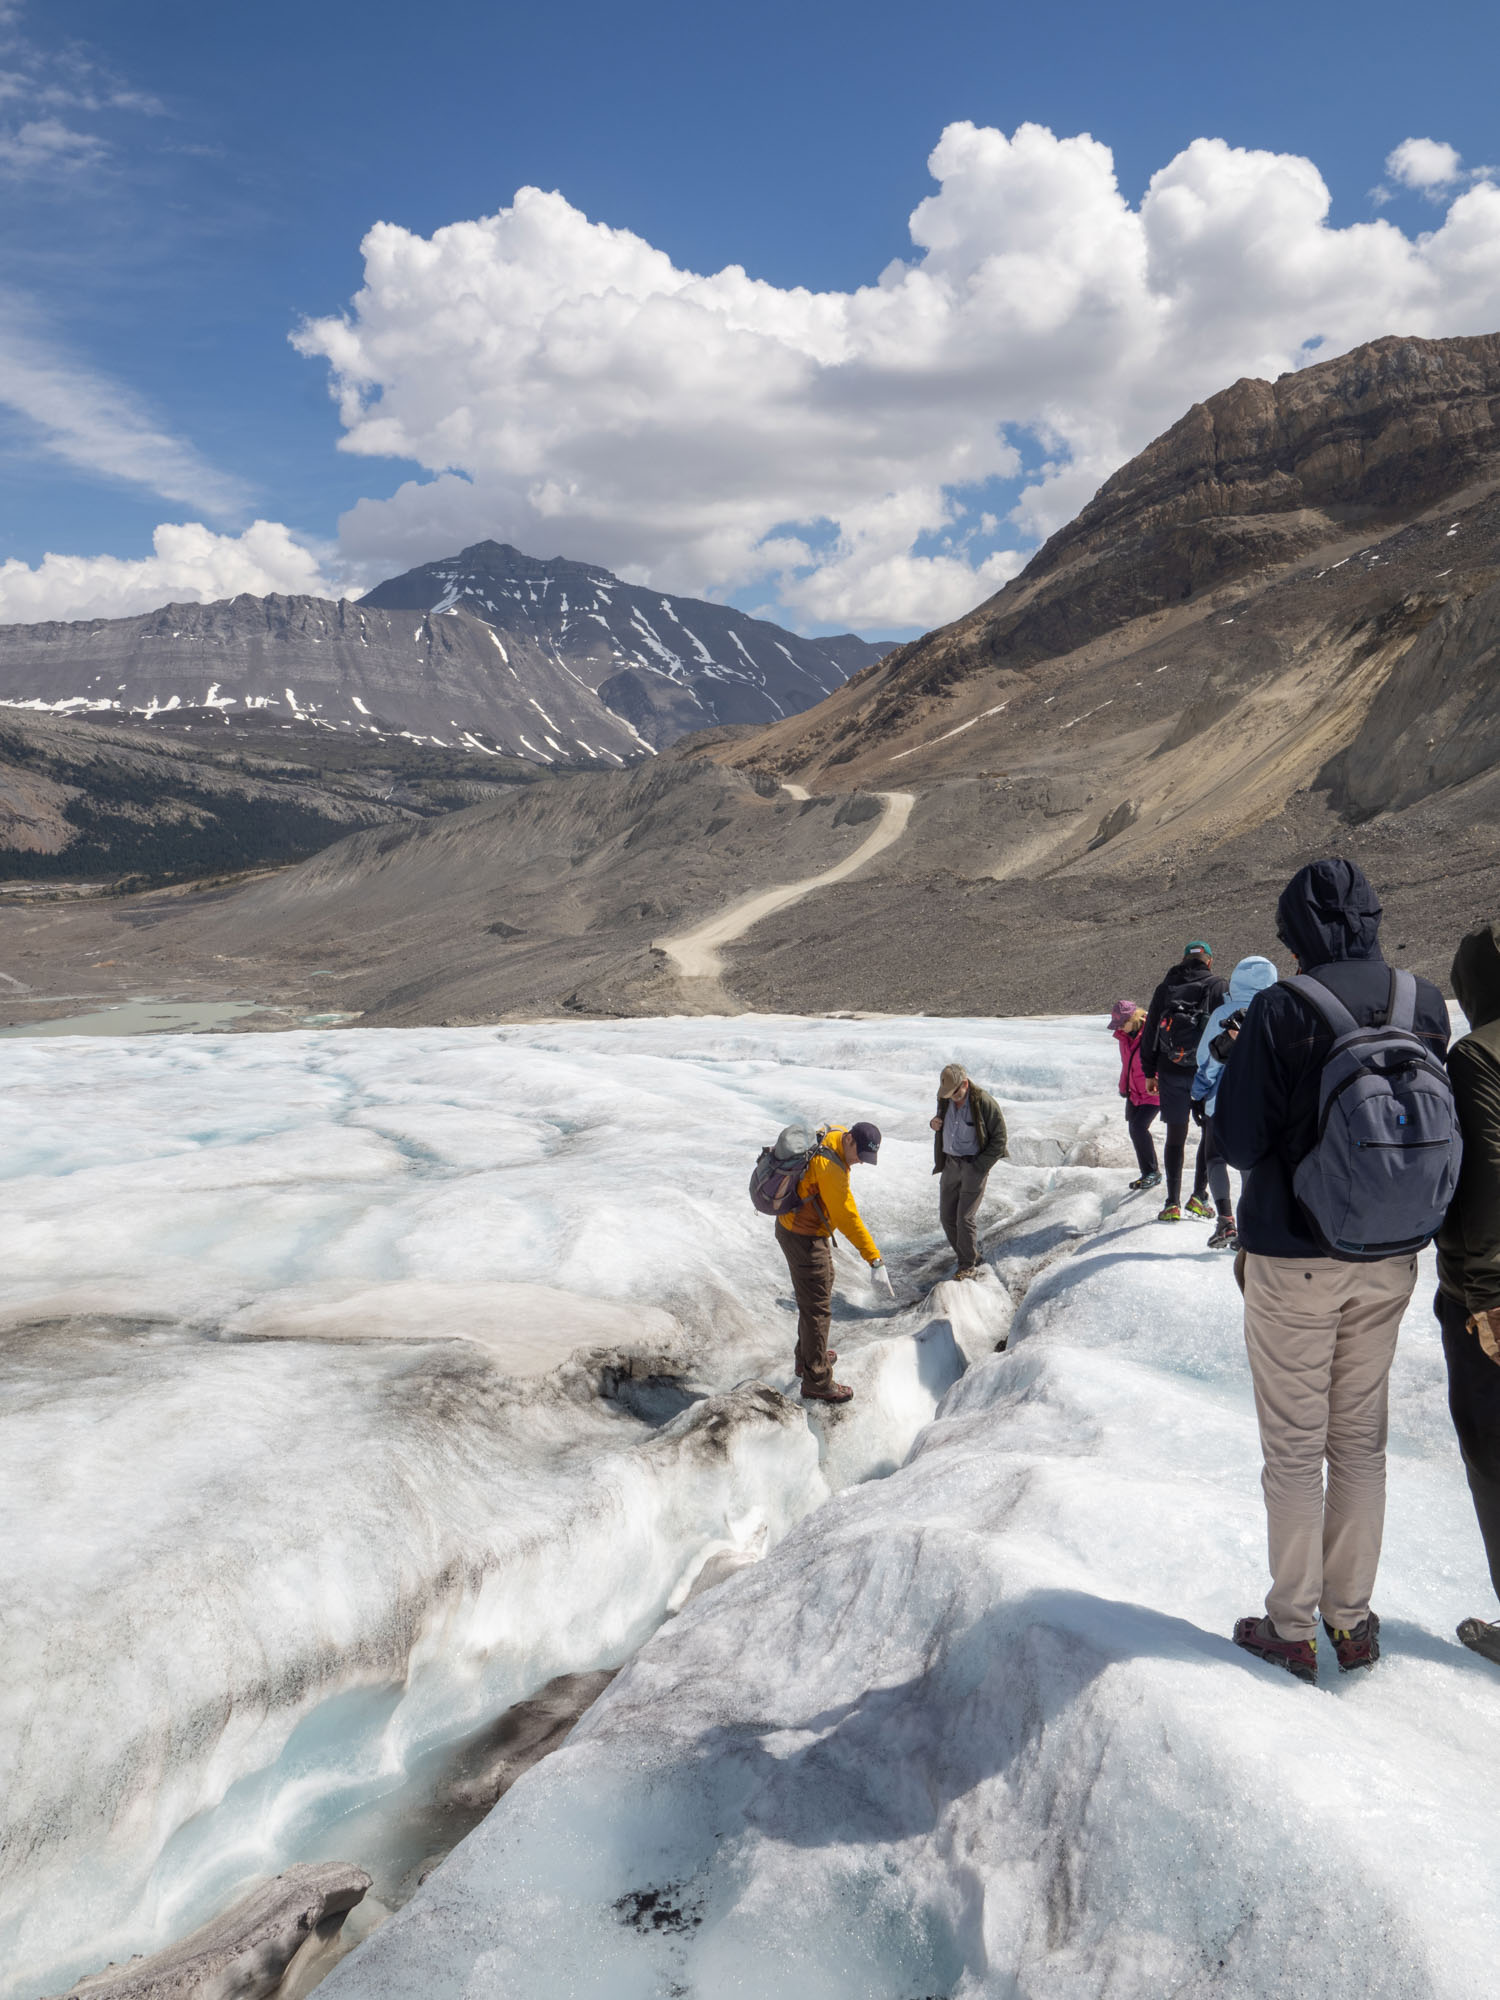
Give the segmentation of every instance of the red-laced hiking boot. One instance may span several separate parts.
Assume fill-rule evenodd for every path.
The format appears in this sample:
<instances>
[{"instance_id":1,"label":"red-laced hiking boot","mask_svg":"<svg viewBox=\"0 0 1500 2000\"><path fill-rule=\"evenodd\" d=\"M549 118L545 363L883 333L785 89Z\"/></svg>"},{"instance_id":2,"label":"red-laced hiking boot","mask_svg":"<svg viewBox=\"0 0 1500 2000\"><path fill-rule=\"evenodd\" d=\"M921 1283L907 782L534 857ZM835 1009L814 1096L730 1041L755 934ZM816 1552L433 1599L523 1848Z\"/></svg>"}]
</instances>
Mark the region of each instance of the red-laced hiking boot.
<instances>
[{"instance_id":1,"label":"red-laced hiking boot","mask_svg":"<svg viewBox=\"0 0 1500 2000\"><path fill-rule=\"evenodd\" d=\"M1183 1211L1180 1205L1173 1203L1167 1203L1161 1210L1157 1218L1158 1222L1180 1222L1183 1218Z\"/></svg>"},{"instance_id":2,"label":"red-laced hiking boot","mask_svg":"<svg viewBox=\"0 0 1500 2000\"><path fill-rule=\"evenodd\" d=\"M1304 1682L1315 1683L1317 1676L1316 1640L1298 1640L1281 1638L1268 1616L1243 1618L1237 1621L1233 1634L1233 1643L1259 1658L1282 1668Z\"/></svg>"},{"instance_id":3,"label":"red-laced hiking boot","mask_svg":"<svg viewBox=\"0 0 1500 2000\"><path fill-rule=\"evenodd\" d=\"M1324 1619L1324 1628L1335 1648L1339 1670L1344 1673L1372 1667L1380 1657L1379 1635L1380 1621L1373 1612L1353 1628L1337 1628Z\"/></svg>"},{"instance_id":4,"label":"red-laced hiking boot","mask_svg":"<svg viewBox=\"0 0 1500 2000\"><path fill-rule=\"evenodd\" d=\"M1187 1214L1201 1220L1216 1220L1216 1213L1202 1197L1193 1195L1184 1206Z\"/></svg>"},{"instance_id":5,"label":"red-laced hiking boot","mask_svg":"<svg viewBox=\"0 0 1500 2000\"><path fill-rule=\"evenodd\" d=\"M838 1361L838 1350L827 1349L827 1360L830 1366ZM802 1361L798 1358L795 1362L795 1374L799 1379L804 1372Z\"/></svg>"}]
</instances>

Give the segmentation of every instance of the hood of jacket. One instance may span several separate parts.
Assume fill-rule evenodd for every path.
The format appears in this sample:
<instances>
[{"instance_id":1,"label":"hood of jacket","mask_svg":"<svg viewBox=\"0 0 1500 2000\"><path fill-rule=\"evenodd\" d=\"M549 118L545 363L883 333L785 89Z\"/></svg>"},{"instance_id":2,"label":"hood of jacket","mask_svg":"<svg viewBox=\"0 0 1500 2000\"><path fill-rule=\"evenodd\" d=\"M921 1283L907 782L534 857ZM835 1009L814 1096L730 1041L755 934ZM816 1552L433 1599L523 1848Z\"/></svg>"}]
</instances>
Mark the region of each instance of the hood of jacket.
<instances>
[{"instance_id":1,"label":"hood of jacket","mask_svg":"<svg viewBox=\"0 0 1500 2000\"><path fill-rule=\"evenodd\" d=\"M1303 970L1337 961L1379 959L1378 936L1382 907L1366 877L1357 866L1339 857L1313 862L1298 872L1283 892L1277 904L1277 935L1296 955Z\"/></svg>"},{"instance_id":2,"label":"hood of jacket","mask_svg":"<svg viewBox=\"0 0 1500 2000\"><path fill-rule=\"evenodd\" d=\"M1500 1017L1500 944L1493 922L1467 935L1461 940L1452 964L1450 977L1454 992L1472 1028L1477 1029Z\"/></svg>"},{"instance_id":3,"label":"hood of jacket","mask_svg":"<svg viewBox=\"0 0 1500 2000\"><path fill-rule=\"evenodd\" d=\"M1277 983L1280 975L1275 965L1263 956L1250 955L1238 962L1230 976L1227 1007L1230 1012L1247 1007L1255 994Z\"/></svg>"},{"instance_id":4,"label":"hood of jacket","mask_svg":"<svg viewBox=\"0 0 1500 2000\"><path fill-rule=\"evenodd\" d=\"M1168 969L1162 981L1163 988L1170 994L1184 993L1202 988L1217 977L1211 964L1198 956L1190 956Z\"/></svg>"}]
</instances>

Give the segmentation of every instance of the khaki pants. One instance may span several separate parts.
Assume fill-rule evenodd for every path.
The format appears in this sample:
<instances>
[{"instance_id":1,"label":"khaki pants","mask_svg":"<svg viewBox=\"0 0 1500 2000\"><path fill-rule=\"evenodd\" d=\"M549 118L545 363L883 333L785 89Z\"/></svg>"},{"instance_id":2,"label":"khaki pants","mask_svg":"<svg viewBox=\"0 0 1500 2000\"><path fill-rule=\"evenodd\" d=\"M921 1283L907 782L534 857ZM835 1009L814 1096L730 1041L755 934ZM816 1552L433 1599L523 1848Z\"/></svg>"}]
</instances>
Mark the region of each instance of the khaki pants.
<instances>
[{"instance_id":1,"label":"khaki pants","mask_svg":"<svg viewBox=\"0 0 1500 2000\"><path fill-rule=\"evenodd\" d=\"M799 1312L796 1354L802 1365L802 1387L810 1391L825 1391L833 1381L832 1370L826 1356L834 1285L833 1251L830 1238L810 1236L786 1230L778 1223L775 1233L789 1267L793 1290Z\"/></svg>"},{"instance_id":2,"label":"khaki pants","mask_svg":"<svg viewBox=\"0 0 1500 2000\"><path fill-rule=\"evenodd\" d=\"M1399 1324L1416 1282L1417 1259L1404 1256L1361 1265L1317 1258L1302 1260L1249 1254L1244 1268L1245 1333L1260 1430L1272 1584L1265 1607L1279 1635L1296 1640L1315 1636L1319 1613L1336 1628L1356 1626L1369 1611L1383 1534L1388 1380Z\"/></svg>"},{"instance_id":3,"label":"khaki pants","mask_svg":"<svg viewBox=\"0 0 1500 2000\"><path fill-rule=\"evenodd\" d=\"M962 1269L978 1265L977 1217L989 1174L977 1168L972 1158L945 1158L940 1181L940 1213L941 1225Z\"/></svg>"}]
</instances>

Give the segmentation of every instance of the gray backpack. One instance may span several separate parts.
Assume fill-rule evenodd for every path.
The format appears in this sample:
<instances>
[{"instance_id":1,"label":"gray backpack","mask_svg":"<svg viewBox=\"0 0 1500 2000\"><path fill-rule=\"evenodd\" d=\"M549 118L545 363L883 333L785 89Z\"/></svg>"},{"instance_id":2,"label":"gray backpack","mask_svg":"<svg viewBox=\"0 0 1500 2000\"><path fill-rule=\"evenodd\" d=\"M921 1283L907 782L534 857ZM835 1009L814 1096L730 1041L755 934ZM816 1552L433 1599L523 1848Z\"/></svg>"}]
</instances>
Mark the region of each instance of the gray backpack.
<instances>
[{"instance_id":1,"label":"gray backpack","mask_svg":"<svg viewBox=\"0 0 1500 2000\"><path fill-rule=\"evenodd\" d=\"M1322 1069L1317 1138L1293 1174L1294 1193L1327 1250L1344 1261L1371 1261L1420 1250L1437 1231L1455 1191L1462 1157L1461 1135L1450 1083L1442 1062L1415 1033L1416 980L1409 971L1394 971L1385 1023L1363 1028L1330 990L1305 973L1283 982L1313 1006L1336 1037Z\"/></svg>"},{"instance_id":2,"label":"gray backpack","mask_svg":"<svg viewBox=\"0 0 1500 2000\"><path fill-rule=\"evenodd\" d=\"M794 1212L800 1204L799 1183L815 1158L821 1156L839 1165L844 1165L843 1159L822 1143L827 1127L811 1128L800 1124L784 1128L773 1145L762 1149L750 1178L749 1191L752 1204L761 1213L780 1217Z\"/></svg>"}]
</instances>

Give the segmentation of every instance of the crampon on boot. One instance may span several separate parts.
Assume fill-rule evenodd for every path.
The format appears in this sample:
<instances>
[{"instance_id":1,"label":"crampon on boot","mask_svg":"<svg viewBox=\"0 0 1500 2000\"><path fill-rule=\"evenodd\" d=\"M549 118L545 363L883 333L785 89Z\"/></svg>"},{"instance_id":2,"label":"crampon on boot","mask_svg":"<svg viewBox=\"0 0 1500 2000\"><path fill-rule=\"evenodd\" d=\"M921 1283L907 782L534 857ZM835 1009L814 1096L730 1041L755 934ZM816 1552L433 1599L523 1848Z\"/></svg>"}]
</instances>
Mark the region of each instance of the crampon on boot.
<instances>
[{"instance_id":1,"label":"crampon on boot","mask_svg":"<svg viewBox=\"0 0 1500 2000\"><path fill-rule=\"evenodd\" d=\"M1160 1172L1154 1170L1141 1176L1129 1183L1129 1191L1133 1192L1151 1189L1161 1184L1162 1176Z\"/></svg>"},{"instance_id":2,"label":"crampon on boot","mask_svg":"<svg viewBox=\"0 0 1500 2000\"><path fill-rule=\"evenodd\" d=\"M1489 1623L1473 1616L1462 1621L1456 1629L1458 1637L1465 1646L1500 1666L1500 1623Z\"/></svg>"},{"instance_id":3,"label":"crampon on boot","mask_svg":"<svg viewBox=\"0 0 1500 2000\"><path fill-rule=\"evenodd\" d=\"M1315 1683L1317 1678L1316 1639L1298 1640L1281 1638L1268 1616L1242 1618L1235 1623L1233 1643L1268 1663L1278 1666L1304 1682Z\"/></svg>"},{"instance_id":4,"label":"crampon on boot","mask_svg":"<svg viewBox=\"0 0 1500 2000\"><path fill-rule=\"evenodd\" d=\"M1186 1213L1199 1219L1215 1220L1215 1212L1209 1205L1205 1199L1195 1194L1191 1196L1186 1204Z\"/></svg>"},{"instance_id":5,"label":"crampon on boot","mask_svg":"<svg viewBox=\"0 0 1500 2000\"><path fill-rule=\"evenodd\" d=\"M1236 1227L1233 1218L1221 1216L1208 1240L1208 1247L1215 1249L1221 1248L1233 1251L1239 1247Z\"/></svg>"},{"instance_id":6,"label":"crampon on boot","mask_svg":"<svg viewBox=\"0 0 1500 2000\"><path fill-rule=\"evenodd\" d=\"M1162 1209L1156 1219L1160 1222L1176 1222L1183 1219L1183 1211L1180 1205L1168 1202Z\"/></svg>"},{"instance_id":7,"label":"crampon on boot","mask_svg":"<svg viewBox=\"0 0 1500 2000\"><path fill-rule=\"evenodd\" d=\"M1353 1628L1337 1628L1324 1619L1324 1628L1335 1648L1339 1671L1345 1673L1372 1667L1380 1657L1379 1634L1380 1620L1373 1612Z\"/></svg>"}]
</instances>

